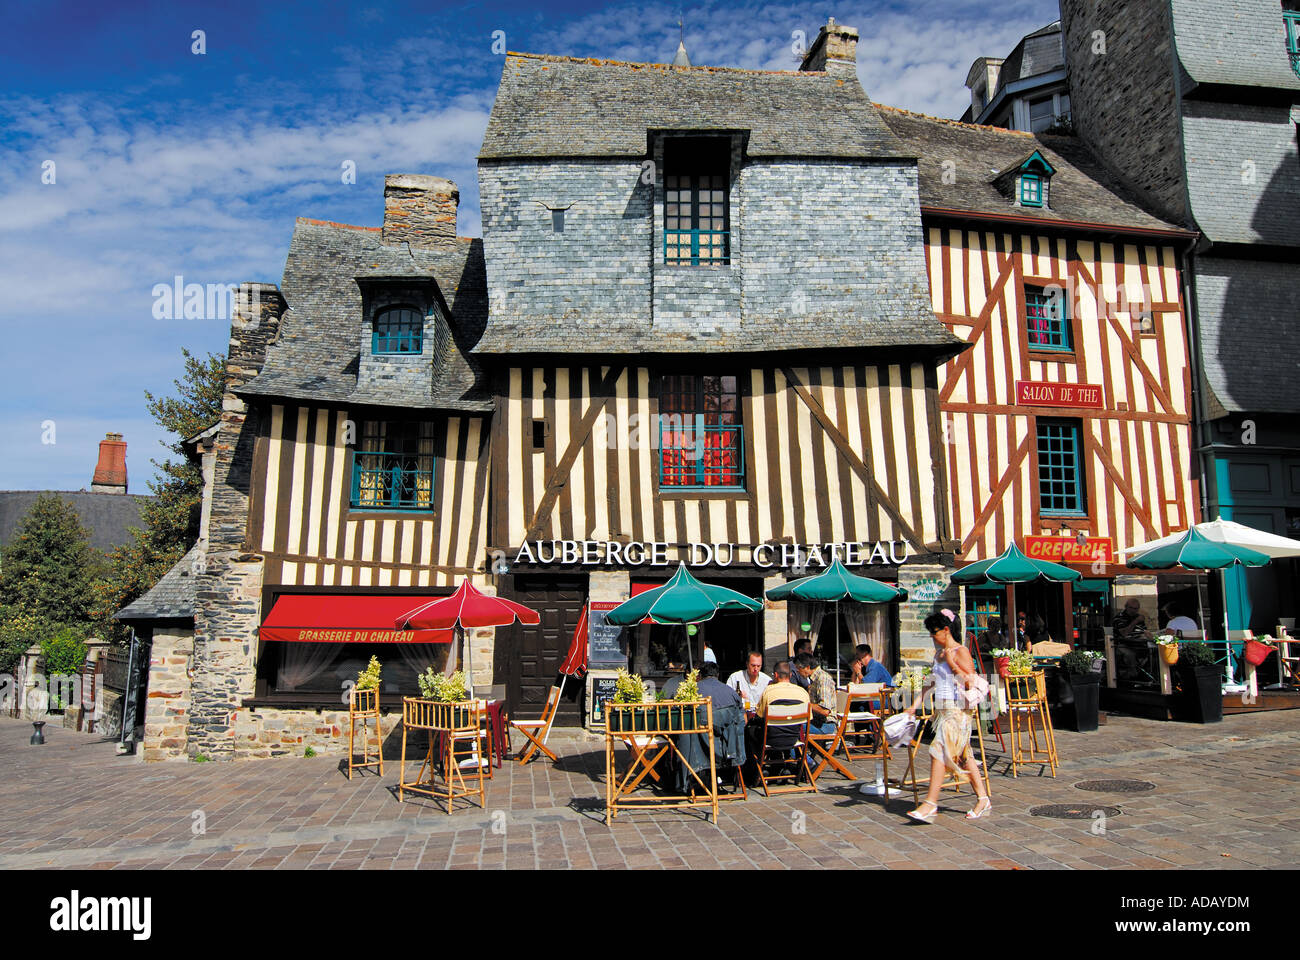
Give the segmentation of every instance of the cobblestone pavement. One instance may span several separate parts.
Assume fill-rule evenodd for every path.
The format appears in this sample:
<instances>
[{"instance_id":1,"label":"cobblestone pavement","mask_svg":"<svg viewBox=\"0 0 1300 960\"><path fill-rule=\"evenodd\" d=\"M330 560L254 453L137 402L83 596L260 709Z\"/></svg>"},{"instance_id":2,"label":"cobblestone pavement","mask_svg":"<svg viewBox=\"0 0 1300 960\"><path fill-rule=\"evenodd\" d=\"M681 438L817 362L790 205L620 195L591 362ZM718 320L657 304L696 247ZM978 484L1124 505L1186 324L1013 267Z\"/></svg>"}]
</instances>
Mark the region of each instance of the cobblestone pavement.
<instances>
[{"instance_id":1,"label":"cobblestone pavement","mask_svg":"<svg viewBox=\"0 0 1300 960\"><path fill-rule=\"evenodd\" d=\"M913 824L904 817L912 798L895 799L888 810L832 772L819 779L821 794L766 798L751 791L749 800L723 804L717 827L693 809L620 814L612 827L604 825L604 744L579 733L553 739L561 763L507 764L488 785L487 810L459 806L452 816L423 798L396 801L397 764L348 782L336 758L142 764L93 736L47 726L47 745L31 748L27 722L0 717L0 868L490 868L716 867L1134 869L1293 867L1300 859L1300 711L1235 715L1216 725L1164 723L1112 715L1098 733L1059 733L1060 775L1010 777L994 740L990 754L994 810L979 823L962 820L972 799L947 792L934 825ZM1099 835L1095 820L1057 820L1028 815L1040 803L1119 807ZM1156 789L1134 794L1083 792L1073 785L1085 779L1147 779Z\"/></svg>"}]
</instances>

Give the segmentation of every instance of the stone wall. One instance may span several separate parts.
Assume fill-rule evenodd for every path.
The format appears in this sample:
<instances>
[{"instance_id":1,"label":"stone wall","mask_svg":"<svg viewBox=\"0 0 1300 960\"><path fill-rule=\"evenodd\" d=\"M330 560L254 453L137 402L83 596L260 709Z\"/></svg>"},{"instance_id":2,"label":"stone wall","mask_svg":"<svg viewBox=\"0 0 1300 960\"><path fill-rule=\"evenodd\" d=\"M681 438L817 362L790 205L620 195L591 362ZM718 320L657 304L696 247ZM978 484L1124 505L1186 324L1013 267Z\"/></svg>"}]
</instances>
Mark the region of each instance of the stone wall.
<instances>
[{"instance_id":1,"label":"stone wall","mask_svg":"<svg viewBox=\"0 0 1300 960\"><path fill-rule=\"evenodd\" d=\"M392 174L385 177L385 208L382 235L383 242L392 244L406 242L417 247L427 247L453 243L456 239L459 190L454 182L436 176L405 174Z\"/></svg>"},{"instance_id":2,"label":"stone wall","mask_svg":"<svg viewBox=\"0 0 1300 960\"><path fill-rule=\"evenodd\" d=\"M213 759L229 759L238 755L231 729L231 716L243 699L254 694L256 637L260 621L260 595L263 567L262 557L247 551L245 539L255 438L258 430L258 410L246 405L233 391L256 376L264 361L267 344L274 338L287 305L273 285L247 284L241 286L241 309L232 322L221 423L214 445L216 454L206 564L196 582L194 669L185 750L191 756L202 753Z\"/></svg>"},{"instance_id":3,"label":"stone wall","mask_svg":"<svg viewBox=\"0 0 1300 960\"><path fill-rule=\"evenodd\" d=\"M153 631L148 692L145 708L145 731L140 754L147 761L185 758L188 738L188 721L191 703L191 684L189 672L193 665L194 633L192 629L158 627Z\"/></svg>"},{"instance_id":4,"label":"stone wall","mask_svg":"<svg viewBox=\"0 0 1300 960\"><path fill-rule=\"evenodd\" d=\"M1176 223L1187 223L1189 215L1183 171L1184 158L1169 0L1061 0L1060 7L1075 132L1098 152L1101 158L1154 206L1153 211Z\"/></svg>"}]
</instances>

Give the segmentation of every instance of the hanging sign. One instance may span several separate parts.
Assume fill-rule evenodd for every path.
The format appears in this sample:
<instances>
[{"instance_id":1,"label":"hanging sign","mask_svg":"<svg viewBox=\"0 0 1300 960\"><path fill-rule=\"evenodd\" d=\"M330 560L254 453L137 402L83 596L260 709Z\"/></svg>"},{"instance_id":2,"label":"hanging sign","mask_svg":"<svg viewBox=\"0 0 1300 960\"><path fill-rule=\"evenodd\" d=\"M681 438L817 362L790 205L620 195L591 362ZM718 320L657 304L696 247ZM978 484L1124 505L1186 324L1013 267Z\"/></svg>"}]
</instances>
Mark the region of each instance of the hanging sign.
<instances>
[{"instance_id":1,"label":"hanging sign","mask_svg":"<svg viewBox=\"0 0 1300 960\"><path fill-rule=\"evenodd\" d=\"M1016 405L1063 407L1103 408L1104 404L1102 387L1096 385L1031 381L1016 381Z\"/></svg>"}]
</instances>

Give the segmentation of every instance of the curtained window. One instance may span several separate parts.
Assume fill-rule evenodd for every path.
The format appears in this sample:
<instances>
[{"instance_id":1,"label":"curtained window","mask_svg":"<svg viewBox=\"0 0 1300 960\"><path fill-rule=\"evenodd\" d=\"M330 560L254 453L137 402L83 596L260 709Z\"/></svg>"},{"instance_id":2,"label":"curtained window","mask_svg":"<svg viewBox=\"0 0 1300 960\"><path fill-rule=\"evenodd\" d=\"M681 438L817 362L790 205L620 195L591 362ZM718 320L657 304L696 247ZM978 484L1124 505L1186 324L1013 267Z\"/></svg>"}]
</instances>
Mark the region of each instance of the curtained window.
<instances>
[{"instance_id":1,"label":"curtained window","mask_svg":"<svg viewBox=\"0 0 1300 960\"><path fill-rule=\"evenodd\" d=\"M660 488L691 488L744 489L743 435L737 377L726 375L669 375L661 378L659 395L660 437Z\"/></svg>"}]
</instances>

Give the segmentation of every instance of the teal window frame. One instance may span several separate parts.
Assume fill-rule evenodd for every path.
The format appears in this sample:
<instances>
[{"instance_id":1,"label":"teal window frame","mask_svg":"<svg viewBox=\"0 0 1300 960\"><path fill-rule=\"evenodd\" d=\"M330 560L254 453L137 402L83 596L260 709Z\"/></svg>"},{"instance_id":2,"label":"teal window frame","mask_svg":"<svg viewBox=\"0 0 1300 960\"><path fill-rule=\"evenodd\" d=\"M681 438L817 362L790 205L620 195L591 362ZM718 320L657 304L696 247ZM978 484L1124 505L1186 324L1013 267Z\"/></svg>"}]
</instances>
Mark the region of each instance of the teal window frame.
<instances>
[{"instance_id":1,"label":"teal window frame","mask_svg":"<svg viewBox=\"0 0 1300 960\"><path fill-rule=\"evenodd\" d=\"M424 317L421 311L409 306L390 306L376 312L373 323L372 338L372 355L404 355L413 356L422 354Z\"/></svg>"},{"instance_id":2,"label":"teal window frame","mask_svg":"<svg viewBox=\"0 0 1300 960\"><path fill-rule=\"evenodd\" d=\"M1044 516L1087 517L1087 502L1082 460L1081 425L1076 421L1039 419L1036 428L1036 443L1038 455L1038 475L1039 513Z\"/></svg>"},{"instance_id":3,"label":"teal window frame","mask_svg":"<svg viewBox=\"0 0 1300 960\"><path fill-rule=\"evenodd\" d=\"M434 431L432 422L403 422L365 421L358 449L352 452L350 506L357 510L430 512L434 510Z\"/></svg>"},{"instance_id":4,"label":"teal window frame","mask_svg":"<svg viewBox=\"0 0 1300 960\"><path fill-rule=\"evenodd\" d=\"M693 172L689 173L666 172L664 182L663 255L665 265L730 265L730 176L727 170L719 169L712 173Z\"/></svg>"},{"instance_id":5,"label":"teal window frame","mask_svg":"<svg viewBox=\"0 0 1300 960\"><path fill-rule=\"evenodd\" d=\"M1285 10L1283 14L1286 31L1288 53L1293 71L1300 77L1300 10Z\"/></svg>"},{"instance_id":6,"label":"teal window frame","mask_svg":"<svg viewBox=\"0 0 1300 960\"><path fill-rule=\"evenodd\" d=\"M741 492L745 490L745 455L744 428L741 417L740 377L726 375L666 375L660 378L659 390L658 477L660 490L667 491Z\"/></svg>"},{"instance_id":7,"label":"teal window frame","mask_svg":"<svg viewBox=\"0 0 1300 960\"><path fill-rule=\"evenodd\" d=\"M1048 294L1044 287L1025 286L1024 291L1025 313L1025 326L1029 349L1066 353L1073 353L1073 347L1065 291L1055 295Z\"/></svg>"},{"instance_id":8,"label":"teal window frame","mask_svg":"<svg viewBox=\"0 0 1300 960\"><path fill-rule=\"evenodd\" d=\"M1035 173L1023 172L1021 176L1020 187L1020 200L1022 206L1041 208L1043 204L1043 196L1044 182L1042 177Z\"/></svg>"}]
</instances>

